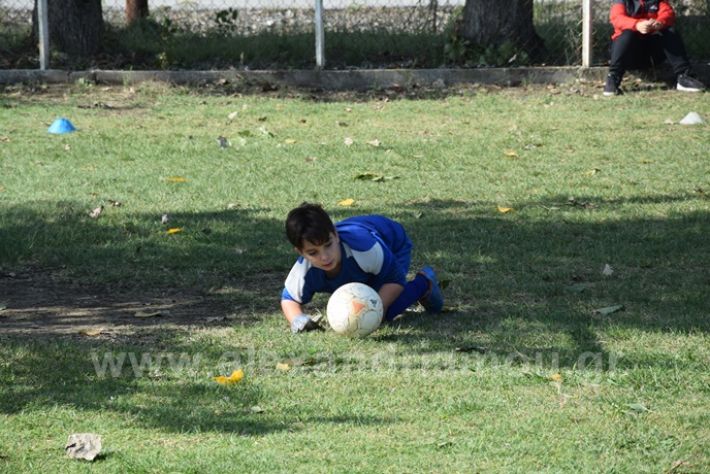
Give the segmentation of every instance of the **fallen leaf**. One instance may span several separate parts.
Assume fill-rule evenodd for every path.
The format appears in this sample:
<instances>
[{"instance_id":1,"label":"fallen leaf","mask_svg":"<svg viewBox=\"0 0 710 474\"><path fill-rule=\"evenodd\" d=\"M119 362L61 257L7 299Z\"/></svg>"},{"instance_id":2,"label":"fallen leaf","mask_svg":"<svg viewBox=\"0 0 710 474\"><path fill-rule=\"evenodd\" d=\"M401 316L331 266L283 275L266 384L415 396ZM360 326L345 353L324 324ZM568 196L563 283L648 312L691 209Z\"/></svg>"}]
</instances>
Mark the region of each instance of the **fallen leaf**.
<instances>
[{"instance_id":1,"label":"fallen leaf","mask_svg":"<svg viewBox=\"0 0 710 474\"><path fill-rule=\"evenodd\" d=\"M102 213L104 208L103 205L99 205L101 206L97 207L94 209L89 213L89 217L93 219L98 219L98 218L101 214Z\"/></svg>"},{"instance_id":2,"label":"fallen leaf","mask_svg":"<svg viewBox=\"0 0 710 474\"><path fill-rule=\"evenodd\" d=\"M296 144L297 142L297 140L289 138L284 140L284 143L288 145Z\"/></svg>"},{"instance_id":3,"label":"fallen leaf","mask_svg":"<svg viewBox=\"0 0 710 474\"><path fill-rule=\"evenodd\" d=\"M353 145L354 142L352 138L348 137L347 136L344 140L344 144L349 147L349 146Z\"/></svg>"},{"instance_id":4,"label":"fallen leaf","mask_svg":"<svg viewBox=\"0 0 710 474\"><path fill-rule=\"evenodd\" d=\"M671 467L667 472L666 470L666 474L670 474L676 471L677 469L681 467L690 464L686 461L684 460L678 460L673 463Z\"/></svg>"},{"instance_id":5,"label":"fallen leaf","mask_svg":"<svg viewBox=\"0 0 710 474\"><path fill-rule=\"evenodd\" d=\"M285 372L289 371L291 369L291 365L287 363L282 362L276 364L276 369L280 371Z\"/></svg>"},{"instance_id":6,"label":"fallen leaf","mask_svg":"<svg viewBox=\"0 0 710 474\"><path fill-rule=\"evenodd\" d=\"M219 376L213 377L213 380L219 384L224 385L233 385L241 381L244 377L244 373L242 369L234 370L231 375L227 376Z\"/></svg>"},{"instance_id":7,"label":"fallen leaf","mask_svg":"<svg viewBox=\"0 0 710 474\"><path fill-rule=\"evenodd\" d=\"M222 136L218 136L217 139L218 145L219 143L220 148L227 148L230 146L230 142L229 141L226 137Z\"/></svg>"},{"instance_id":8,"label":"fallen leaf","mask_svg":"<svg viewBox=\"0 0 710 474\"><path fill-rule=\"evenodd\" d=\"M592 169L591 169L584 173L588 176L593 176L602 171L600 170L602 169L594 168Z\"/></svg>"},{"instance_id":9,"label":"fallen leaf","mask_svg":"<svg viewBox=\"0 0 710 474\"><path fill-rule=\"evenodd\" d=\"M304 161L308 163L311 163L316 161L317 159L317 157L310 156L312 157L306 157Z\"/></svg>"},{"instance_id":10,"label":"fallen leaf","mask_svg":"<svg viewBox=\"0 0 710 474\"><path fill-rule=\"evenodd\" d=\"M10 142L10 138L6 136L0 136L0 142Z\"/></svg>"},{"instance_id":11,"label":"fallen leaf","mask_svg":"<svg viewBox=\"0 0 710 474\"><path fill-rule=\"evenodd\" d=\"M614 273L613 266L612 268L609 264L605 264L603 268L602 273L605 276L610 276Z\"/></svg>"},{"instance_id":12,"label":"fallen leaf","mask_svg":"<svg viewBox=\"0 0 710 474\"><path fill-rule=\"evenodd\" d=\"M165 316L169 314L170 313L164 310L160 311L158 311L138 310L134 315L134 317L139 318L151 318Z\"/></svg>"},{"instance_id":13,"label":"fallen leaf","mask_svg":"<svg viewBox=\"0 0 710 474\"><path fill-rule=\"evenodd\" d=\"M337 202L337 205L343 207L350 207L355 203L354 199L350 198L347 198Z\"/></svg>"},{"instance_id":14,"label":"fallen leaf","mask_svg":"<svg viewBox=\"0 0 710 474\"><path fill-rule=\"evenodd\" d=\"M188 181L185 177L179 176L171 176L167 178L166 181L170 183L184 183Z\"/></svg>"},{"instance_id":15,"label":"fallen leaf","mask_svg":"<svg viewBox=\"0 0 710 474\"><path fill-rule=\"evenodd\" d=\"M625 309L624 305L614 305L612 306L596 309L592 312L604 316L609 315L619 311L621 311Z\"/></svg>"},{"instance_id":16,"label":"fallen leaf","mask_svg":"<svg viewBox=\"0 0 710 474\"><path fill-rule=\"evenodd\" d=\"M352 112L352 108L348 107L346 107L345 110L347 112Z\"/></svg>"},{"instance_id":17,"label":"fallen leaf","mask_svg":"<svg viewBox=\"0 0 710 474\"><path fill-rule=\"evenodd\" d=\"M65 144L63 148L64 148L65 151L69 151L71 150L71 146L69 144Z\"/></svg>"},{"instance_id":18,"label":"fallen leaf","mask_svg":"<svg viewBox=\"0 0 710 474\"><path fill-rule=\"evenodd\" d=\"M510 158L519 158L519 157L518 153L514 150L512 149L508 149L504 151L505 156L506 156Z\"/></svg>"},{"instance_id":19,"label":"fallen leaf","mask_svg":"<svg viewBox=\"0 0 710 474\"><path fill-rule=\"evenodd\" d=\"M256 414L263 413L265 410L261 407L257 405L250 407L250 410L251 412Z\"/></svg>"},{"instance_id":20,"label":"fallen leaf","mask_svg":"<svg viewBox=\"0 0 710 474\"><path fill-rule=\"evenodd\" d=\"M238 115L238 113L239 112L235 111L228 114L228 119L231 121L235 119Z\"/></svg>"},{"instance_id":21,"label":"fallen leaf","mask_svg":"<svg viewBox=\"0 0 710 474\"><path fill-rule=\"evenodd\" d=\"M626 405L630 410L634 412L641 413L650 411L646 406L641 403L630 403Z\"/></svg>"},{"instance_id":22,"label":"fallen leaf","mask_svg":"<svg viewBox=\"0 0 710 474\"><path fill-rule=\"evenodd\" d=\"M166 231L167 235L171 235L183 232L183 228L177 227L173 228L171 228Z\"/></svg>"},{"instance_id":23,"label":"fallen leaf","mask_svg":"<svg viewBox=\"0 0 710 474\"><path fill-rule=\"evenodd\" d=\"M562 382L563 379L561 375L562 374L556 373L550 376L550 380L554 382Z\"/></svg>"},{"instance_id":24,"label":"fallen leaf","mask_svg":"<svg viewBox=\"0 0 710 474\"><path fill-rule=\"evenodd\" d=\"M95 337L100 335L104 332L105 328L88 328L90 329L86 329L79 331L79 334L90 337Z\"/></svg>"},{"instance_id":25,"label":"fallen leaf","mask_svg":"<svg viewBox=\"0 0 710 474\"><path fill-rule=\"evenodd\" d=\"M498 212L505 214L506 213L512 212L514 209L509 207L504 207L498 206L497 208Z\"/></svg>"},{"instance_id":26,"label":"fallen leaf","mask_svg":"<svg viewBox=\"0 0 710 474\"><path fill-rule=\"evenodd\" d=\"M102 446L101 436L91 433L79 433L70 435L65 446L65 451L68 457L76 459L81 459L89 461L93 461L97 457L101 450Z\"/></svg>"},{"instance_id":27,"label":"fallen leaf","mask_svg":"<svg viewBox=\"0 0 710 474\"><path fill-rule=\"evenodd\" d=\"M372 146L374 147L378 147L382 144L381 143L378 139L373 139L375 140L368 141L367 144Z\"/></svg>"},{"instance_id":28,"label":"fallen leaf","mask_svg":"<svg viewBox=\"0 0 710 474\"><path fill-rule=\"evenodd\" d=\"M264 127L263 126L258 128L259 132L266 136L270 137L274 137L275 135Z\"/></svg>"}]
</instances>

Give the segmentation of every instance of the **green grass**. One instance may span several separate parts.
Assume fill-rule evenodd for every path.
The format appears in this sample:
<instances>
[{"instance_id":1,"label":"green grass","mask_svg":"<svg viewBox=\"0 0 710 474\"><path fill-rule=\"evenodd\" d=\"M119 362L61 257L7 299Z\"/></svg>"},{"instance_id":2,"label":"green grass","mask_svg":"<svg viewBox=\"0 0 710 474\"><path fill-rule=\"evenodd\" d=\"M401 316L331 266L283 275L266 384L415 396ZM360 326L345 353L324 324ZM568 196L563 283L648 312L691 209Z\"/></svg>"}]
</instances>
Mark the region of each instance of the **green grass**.
<instances>
[{"instance_id":1,"label":"green grass","mask_svg":"<svg viewBox=\"0 0 710 474\"><path fill-rule=\"evenodd\" d=\"M710 127L674 125L691 109L710 119L708 96L653 90L602 101L599 85L569 94L566 87L490 91L472 87L457 95L414 99L338 95L318 96L285 91L267 95L219 95L147 84L130 89L77 85L34 94L28 89L5 89L0 97L0 304L0 404L0 472L707 472L710 468L710 350L708 310L710 183L707 163ZM291 337L278 311L278 295L294 256L282 233L284 214L303 200L321 201L336 219L359 213L379 212L401 220L414 240L413 268L432 263L448 283L446 313L435 317L414 313L360 341L323 333ZM150 301L157 294L169 294L175 311L197 295L214 310L144 322L120 316L121 303ZM66 459L62 450L69 433L94 432L103 435L105 456L91 464ZM50 136L45 130L57 116L68 116L80 131L66 136ZM221 387L210 379L238 367L244 368L247 377L235 387ZM65 311L73 311L76 330L54 330ZM353 179L364 171L397 178L380 183ZM102 326L105 333L93 339L76 333L82 326ZM183 232L168 236L160 218L165 212ZM89 306L105 317L84 322L78 314ZM126 364L102 375L101 364L123 358ZM621 304L626 309L603 317L593 310ZM146 354L163 362L132 370ZM232 314L235 319L210 324L204 318ZM88 218L89 210L106 205L99 219ZM28 320L36 325L24 334L14 331ZM352 209L336 206L345 197L356 200ZM232 146L220 149L216 137L225 136ZM293 367L286 373L275 368L284 360ZM325 298L318 298L312 309L324 309ZM611 276L601 274L606 263L615 269Z\"/></svg>"}]
</instances>

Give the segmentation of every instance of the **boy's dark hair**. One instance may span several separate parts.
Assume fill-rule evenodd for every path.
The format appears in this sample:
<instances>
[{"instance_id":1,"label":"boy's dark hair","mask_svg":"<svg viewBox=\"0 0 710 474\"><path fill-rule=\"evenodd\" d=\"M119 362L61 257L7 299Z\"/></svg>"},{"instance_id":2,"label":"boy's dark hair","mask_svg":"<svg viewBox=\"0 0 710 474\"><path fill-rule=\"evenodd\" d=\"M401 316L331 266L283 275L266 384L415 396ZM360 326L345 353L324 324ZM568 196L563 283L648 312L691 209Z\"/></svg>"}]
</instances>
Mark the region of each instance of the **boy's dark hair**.
<instances>
[{"instance_id":1,"label":"boy's dark hair","mask_svg":"<svg viewBox=\"0 0 710 474\"><path fill-rule=\"evenodd\" d=\"M291 210L288 214L285 225L287 237L291 244L302 250L305 240L315 245L321 245L328 241L331 233L336 234L335 227L330 217L320 205L304 202L299 206Z\"/></svg>"}]
</instances>

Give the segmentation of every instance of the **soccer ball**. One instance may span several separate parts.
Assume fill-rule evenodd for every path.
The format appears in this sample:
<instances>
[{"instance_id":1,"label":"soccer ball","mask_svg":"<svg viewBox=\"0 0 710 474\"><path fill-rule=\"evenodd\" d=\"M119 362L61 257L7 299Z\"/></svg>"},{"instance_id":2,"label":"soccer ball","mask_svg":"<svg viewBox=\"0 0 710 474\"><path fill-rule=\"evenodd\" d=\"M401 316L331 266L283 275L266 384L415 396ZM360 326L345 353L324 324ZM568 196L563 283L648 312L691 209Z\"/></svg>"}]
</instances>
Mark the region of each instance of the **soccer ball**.
<instances>
[{"instance_id":1,"label":"soccer ball","mask_svg":"<svg viewBox=\"0 0 710 474\"><path fill-rule=\"evenodd\" d=\"M331 296L328 302L326 311L328 323L336 333L349 336L360 337L370 334L380 326L383 316L383 303L377 292L367 285L355 282L346 284L338 288Z\"/></svg>"}]
</instances>

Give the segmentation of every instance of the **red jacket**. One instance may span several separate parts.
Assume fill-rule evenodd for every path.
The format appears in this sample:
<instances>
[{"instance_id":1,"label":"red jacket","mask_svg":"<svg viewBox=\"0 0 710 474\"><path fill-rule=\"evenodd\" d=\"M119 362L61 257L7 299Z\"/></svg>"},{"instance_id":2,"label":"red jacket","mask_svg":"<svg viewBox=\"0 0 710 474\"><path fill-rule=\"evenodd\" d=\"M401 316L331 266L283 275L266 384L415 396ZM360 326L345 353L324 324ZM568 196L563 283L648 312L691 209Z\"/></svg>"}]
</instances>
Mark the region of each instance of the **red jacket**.
<instances>
[{"instance_id":1,"label":"red jacket","mask_svg":"<svg viewBox=\"0 0 710 474\"><path fill-rule=\"evenodd\" d=\"M667 1L659 0L614 0L610 12L610 21L614 28L614 32L612 36L612 40L616 39L625 30L629 30L636 31L636 25L639 21L652 18L664 24L664 28L672 26L675 22L675 13L673 9Z\"/></svg>"}]
</instances>

